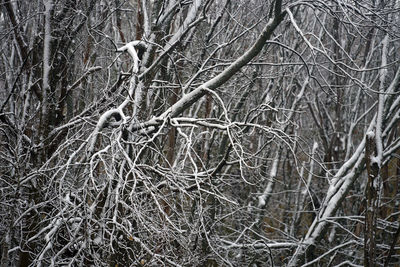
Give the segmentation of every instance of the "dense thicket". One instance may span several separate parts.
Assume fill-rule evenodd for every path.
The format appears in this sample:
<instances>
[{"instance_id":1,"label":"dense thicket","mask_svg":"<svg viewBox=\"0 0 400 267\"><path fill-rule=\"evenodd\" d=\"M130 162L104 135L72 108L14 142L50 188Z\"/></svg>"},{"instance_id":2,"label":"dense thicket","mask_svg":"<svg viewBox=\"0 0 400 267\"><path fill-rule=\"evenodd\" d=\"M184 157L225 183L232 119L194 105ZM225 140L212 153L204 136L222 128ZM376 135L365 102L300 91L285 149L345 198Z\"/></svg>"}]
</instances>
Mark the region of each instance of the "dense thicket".
<instances>
[{"instance_id":1,"label":"dense thicket","mask_svg":"<svg viewBox=\"0 0 400 267\"><path fill-rule=\"evenodd\" d=\"M40 0L36 1L0 0L0 266L397 266L400 261L399 187L400 165L400 2L396 0L353 1L349 0L303 1L269 0L153 0Z\"/></svg>"}]
</instances>

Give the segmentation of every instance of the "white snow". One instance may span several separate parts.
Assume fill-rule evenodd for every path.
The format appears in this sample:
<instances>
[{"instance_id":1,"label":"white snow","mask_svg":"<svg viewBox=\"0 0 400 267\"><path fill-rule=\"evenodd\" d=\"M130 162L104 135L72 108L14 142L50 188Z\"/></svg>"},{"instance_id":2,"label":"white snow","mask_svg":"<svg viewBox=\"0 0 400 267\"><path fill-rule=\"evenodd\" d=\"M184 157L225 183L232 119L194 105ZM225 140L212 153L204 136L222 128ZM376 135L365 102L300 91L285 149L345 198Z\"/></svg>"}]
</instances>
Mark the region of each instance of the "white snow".
<instances>
[{"instance_id":1,"label":"white snow","mask_svg":"<svg viewBox=\"0 0 400 267\"><path fill-rule=\"evenodd\" d=\"M138 73L139 69L139 63L140 61L136 51L135 46L139 45L142 42L140 41L134 41L130 42L118 49L117 51L121 52L126 51L129 53L133 60L133 73Z\"/></svg>"},{"instance_id":2,"label":"white snow","mask_svg":"<svg viewBox=\"0 0 400 267\"><path fill-rule=\"evenodd\" d=\"M279 161L279 155L276 155L276 158L275 158L271 167L270 174L270 179L268 182L268 184L264 191L262 195L258 197L258 208L263 208L266 204L267 199L271 193L272 193L277 173L277 169Z\"/></svg>"},{"instance_id":3,"label":"white snow","mask_svg":"<svg viewBox=\"0 0 400 267\"><path fill-rule=\"evenodd\" d=\"M313 154L314 152L318 147L318 143L315 141L314 140L313 149Z\"/></svg>"},{"instance_id":4,"label":"white snow","mask_svg":"<svg viewBox=\"0 0 400 267\"><path fill-rule=\"evenodd\" d=\"M375 136L375 135L374 131L371 130L367 132L366 135L366 136L370 138L374 138Z\"/></svg>"}]
</instances>

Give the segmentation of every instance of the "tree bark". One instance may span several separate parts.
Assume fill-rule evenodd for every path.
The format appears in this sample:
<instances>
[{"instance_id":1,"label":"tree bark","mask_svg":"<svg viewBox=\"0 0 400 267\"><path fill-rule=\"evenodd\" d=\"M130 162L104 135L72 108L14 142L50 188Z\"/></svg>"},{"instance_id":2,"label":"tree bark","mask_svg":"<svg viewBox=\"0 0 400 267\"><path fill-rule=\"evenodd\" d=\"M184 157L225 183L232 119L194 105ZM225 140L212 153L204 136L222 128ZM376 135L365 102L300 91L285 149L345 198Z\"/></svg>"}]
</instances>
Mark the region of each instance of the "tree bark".
<instances>
[{"instance_id":1,"label":"tree bark","mask_svg":"<svg viewBox=\"0 0 400 267\"><path fill-rule=\"evenodd\" d=\"M365 194L366 200L365 222L364 237L364 267L371 267L376 266L376 242L375 238L376 234L377 208L378 199L377 198L377 186L376 186L379 174L379 168L378 164L374 160L374 156L376 153L376 149L375 136L367 134L366 141L366 149L365 156L366 166L368 178L366 190Z\"/></svg>"}]
</instances>

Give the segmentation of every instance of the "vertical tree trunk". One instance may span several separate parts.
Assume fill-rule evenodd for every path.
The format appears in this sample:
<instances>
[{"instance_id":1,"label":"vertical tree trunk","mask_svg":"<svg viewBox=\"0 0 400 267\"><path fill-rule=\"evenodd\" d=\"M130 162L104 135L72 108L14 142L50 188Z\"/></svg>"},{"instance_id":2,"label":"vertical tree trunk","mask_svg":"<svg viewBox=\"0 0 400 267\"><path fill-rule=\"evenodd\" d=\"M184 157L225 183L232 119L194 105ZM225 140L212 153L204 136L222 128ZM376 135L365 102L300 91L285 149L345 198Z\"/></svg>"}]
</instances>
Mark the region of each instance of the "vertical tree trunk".
<instances>
[{"instance_id":1,"label":"vertical tree trunk","mask_svg":"<svg viewBox=\"0 0 400 267\"><path fill-rule=\"evenodd\" d=\"M366 165L368 177L367 185L365 193L366 199L365 225L364 234L364 267L371 267L376 266L376 242L375 237L376 233L377 207L378 200L377 197L377 186L376 186L379 174L379 167L378 163L374 161L374 157L376 149L376 145L375 138L372 132L367 134L366 145L366 151L365 155L366 159Z\"/></svg>"}]
</instances>

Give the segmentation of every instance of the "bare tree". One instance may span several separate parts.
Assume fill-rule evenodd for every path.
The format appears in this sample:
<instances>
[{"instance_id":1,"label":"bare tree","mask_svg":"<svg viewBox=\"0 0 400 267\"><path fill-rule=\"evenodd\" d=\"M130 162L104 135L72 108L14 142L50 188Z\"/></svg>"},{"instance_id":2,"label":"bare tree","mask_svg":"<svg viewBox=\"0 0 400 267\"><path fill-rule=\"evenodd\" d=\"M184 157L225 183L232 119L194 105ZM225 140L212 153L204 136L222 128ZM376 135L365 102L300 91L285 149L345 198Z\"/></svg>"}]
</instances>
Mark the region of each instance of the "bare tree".
<instances>
[{"instance_id":1,"label":"bare tree","mask_svg":"<svg viewBox=\"0 0 400 267\"><path fill-rule=\"evenodd\" d=\"M400 3L396 1L249 1L171 0L161 1L131 0L99 1L45 0L32 3L2 0L0 20L1 55L0 74L1 95L0 126L0 224L1 266L313 266L394 266L398 260L398 192L399 106L400 66L398 60Z\"/></svg>"}]
</instances>

